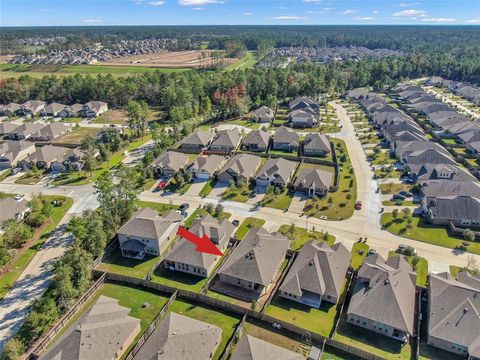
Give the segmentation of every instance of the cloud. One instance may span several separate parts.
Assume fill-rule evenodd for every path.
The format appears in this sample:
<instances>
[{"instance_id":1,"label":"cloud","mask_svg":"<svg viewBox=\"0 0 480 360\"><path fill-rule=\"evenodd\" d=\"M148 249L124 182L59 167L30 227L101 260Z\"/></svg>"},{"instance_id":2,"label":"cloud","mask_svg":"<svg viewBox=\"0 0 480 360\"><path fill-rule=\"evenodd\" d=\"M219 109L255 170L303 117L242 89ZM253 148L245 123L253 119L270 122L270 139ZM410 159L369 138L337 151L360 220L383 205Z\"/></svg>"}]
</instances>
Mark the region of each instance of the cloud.
<instances>
[{"instance_id":1,"label":"cloud","mask_svg":"<svg viewBox=\"0 0 480 360\"><path fill-rule=\"evenodd\" d=\"M149 4L147 5L156 6L160 6L164 4L166 2L164 1L151 1L147 3Z\"/></svg>"},{"instance_id":2,"label":"cloud","mask_svg":"<svg viewBox=\"0 0 480 360\"><path fill-rule=\"evenodd\" d=\"M480 18L478 19L470 19L465 21L465 23L470 24L480 24Z\"/></svg>"},{"instance_id":3,"label":"cloud","mask_svg":"<svg viewBox=\"0 0 480 360\"><path fill-rule=\"evenodd\" d=\"M192 10L197 11L201 11L205 9L202 7L194 7L196 8L192 8Z\"/></svg>"},{"instance_id":4,"label":"cloud","mask_svg":"<svg viewBox=\"0 0 480 360\"><path fill-rule=\"evenodd\" d=\"M420 20L426 22L436 22L440 23L447 22L454 22L458 20L451 18L424 18Z\"/></svg>"},{"instance_id":5,"label":"cloud","mask_svg":"<svg viewBox=\"0 0 480 360\"><path fill-rule=\"evenodd\" d=\"M250 12L246 12L245 14L244 12L244 16L253 16L254 14Z\"/></svg>"},{"instance_id":6,"label":"cloud","mask_svg":"<svg viewBox=\"0 0 480 360\"><path fill-rule=\"evenodd\" d=\"M100 19L85 19L81 21L85 22L83 23L92 24L101 23L104 21Z\"/></svg>"},{"instance_id":7,"label":"cloud","mask_svg":"<svg viewBox=\"0 0 480 360\"><path fill-rule=\"evenodd\" d=\"M178 2L180 5L187 6L194 6L203 5L220 3L222 4L225 2L221 0L178 0Z\"/></svg>"},{"instance_id":8,"label":"cloud","mask_svg":"<svg viewBox=\"0 0 480 360\"><path fill-rule=\"evenodd\" d=\"M422 10L408 9L394 13L393 16L396 17L423 17L427 16L426 12Z\"/></svg>"},{"instance_id":9,"label":"cloud","mask_svg":"<svg viewBox=\"0 0 480 360\"><path fill-rule=\"evenodd\" d=\"M315 10L307 11L308 14L321 14L328 13L333 9L331 8L324 8L320 10Z\"/></svg>"},{"instance_id":10,"label":"cloud","mask_svg":"<svg viewBox=\"0 0 480 360\"><path fill-rule=\"evenodd\" d=\"M285 10L289 9L288 8L284 6L278 6L278 9Z\"/></svg>"},{"instance_id":11,"label":"cloud","mask_svg":"<svg viewBox=\"0 0 480 360\"><path fill-rule=\"evenodd\" d=\"M377 18L373 17L366 16L364 17L358 17L354 18L354 20L358 20L365 21L374 20Z\"/></svg>"},{"instance_id":12,"label":"cloud","mask_svg":"<svg viewBox=\"0 0 480 360\"><path fill-rule=\"evenodd\" d=\"M346 10L345 10L339 13L345 15L350 15L355 13L357 11L352 9L348 9Z\"/></svg>"},{"instance_id":13,"label":"cloud","mask_svg":"<svg viewBox=\"0 0 480 360\"><path fill-rule=\"evenodd\" d=\"M303 0L303 2L308 3L319 3L323 1L324 0Z\"/></svg>"},{"instance_id":14,"label":"cloud","mask_svg":"<svg viewBox=\"0 0 480 360\"><path fill-rule=\"evenodd\" d=\"M380 12L377 10L373 10L372 12L373 14L377 14Z\"/></svg>"},{"instance_id":15,"label":"cloud","mask_svg":"<svg viewBox=\"0 0 480 360\"><path fill-rule=\"evenodd\" d=\"M420 2L415 2L411 3L400 3L399 6L402 7L408 7L415 6L420 4Z\"/></svg>"},{"instance_id":16,"label":"cloud","mask_svg":"<svg viewBox=\"0 0 480 360\"><path fill-rule=\"evenodd\" d=\"M277 17L273 17L270 19L281 20L297 20L306 19L306 17L296 16L275 16Z\"/></svg>"}]
</instances>

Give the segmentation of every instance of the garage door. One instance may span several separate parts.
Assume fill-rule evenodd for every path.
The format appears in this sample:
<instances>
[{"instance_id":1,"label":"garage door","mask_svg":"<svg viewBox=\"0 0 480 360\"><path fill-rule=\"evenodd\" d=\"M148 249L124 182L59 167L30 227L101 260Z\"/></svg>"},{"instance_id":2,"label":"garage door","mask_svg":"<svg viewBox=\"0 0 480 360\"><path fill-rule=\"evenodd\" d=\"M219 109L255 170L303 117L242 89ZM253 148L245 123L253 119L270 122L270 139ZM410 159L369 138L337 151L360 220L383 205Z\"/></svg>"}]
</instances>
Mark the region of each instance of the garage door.
<instances>
[{"instance_id":1,"label":"garage door","mask_svg":"<svg viewBox=\"0 0 480 360\"><path fill-rule=\"evenodd\" d=\"M211 177L207 174L205 174L201 173L197 175L197 179L206 180L207 180Z\"/></svg>"},{"instance_id":2,"label":"garage door","mask_svg":"<svg viewBox=\"0 0 480 360\"><path fill-rule=\"evenodd\" d=\"M270 181L268 180L256 180L256 185L258 186L262 186L266 187L270 185Z\"/></svg>"}]
</instances>

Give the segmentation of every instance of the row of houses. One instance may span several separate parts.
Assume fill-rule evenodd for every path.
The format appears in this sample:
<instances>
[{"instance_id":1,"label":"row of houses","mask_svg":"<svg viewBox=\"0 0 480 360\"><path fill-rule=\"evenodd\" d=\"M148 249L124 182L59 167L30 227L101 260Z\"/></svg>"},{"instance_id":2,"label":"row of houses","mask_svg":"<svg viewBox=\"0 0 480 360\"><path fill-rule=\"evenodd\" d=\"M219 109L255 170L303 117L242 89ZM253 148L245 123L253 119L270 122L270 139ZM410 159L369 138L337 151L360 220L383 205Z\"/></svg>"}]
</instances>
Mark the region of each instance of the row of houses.
<instances>
[{"instance_id":1,"label":"row of houses","mask_svg":"<svg viewBox=\"0 0 480 360\"><path fill-rule=\"evenodd\" d=\"M428 79L426 83L428 85L445 88L449 89L452 92L460 96L477 105L480 105L480 87L467 83L457 81L447 80L437 76L435 76Z\"/></svg>"},{"instance_id":2,"label":"row of houses","mask_svg":"<svg viewBox=\"0 0 480 360\"><path fill-rule=\"evenodd\" d=\"M84 104L80 104L76 103L71 105L66 105L58 103L53 103L47 104L46 102L39 100L29 100L21 104L14 103L12 102L5 105L0 105L0 115L11 117L12 116L43 116L64 118L77 117L83 117L90 118L95 117L107 111L108 109L108 104L100 101L91 101Z\"/></svg>"},{"instance_id":3,"label":"row of houses","mask_svg":"<svg viewBox=\"0 0 480 360\"><path fill-rule=\"evenodd\" d=\"M50 142L67 134L72 131L72 127L60 122L54 122L46 124L43 122L27 123L19 124L15 122L2 122L0 125L0 136L2 136L8 140L28 140L34 142Z\"/></svg>"},{"instance_id":4,"label":"row of houses","mask_svg":"<svg viewBox=\"0 0 480 360\"><path fill-rule=\"evenodd\" d=\"M251 130L242 141L242 133L236 128L229 130L221 130L216 133L206 130L198 130L184 139L180 147L182 150L195 153L199 153L203 151L207 151L218 154L230 154L240 148L247 151L260 152L266 152L271 144L271 150L277 150L289 152L298 152L300 148L305 156L316 156L323 157L327 156L331 153L330 142L326 135L319 133L309 133L302 142L299 135L293 129L283 126L281 126L275 129L273 137L269 131L259 130Z\"/></svg>"},{"instance_id":5,"label":"row of houses","mask_svg":"<svg viewBox=\"0 0 480 360\"><path fill-rule=\"evenodd\" d=\"M409 116L397 108L389 104L379 96L364 89L357 89L349 93L349 97L358 101L380 134L390 146L390 150L404 166L411 180L419 184L422 197L422 207L424 218L433 224L461 228L480 228L480 187L478 181L468 172L458 166L456 162L446 150L437 143L429 141L426 137L422 128ZM439 112L447 111L447 106L428 96L420 88L421 94L418 94L418 88L409 86L399 86L394 89L400 100L406 102L408 107L429 117Z\"/></svg>"}]
</instances>

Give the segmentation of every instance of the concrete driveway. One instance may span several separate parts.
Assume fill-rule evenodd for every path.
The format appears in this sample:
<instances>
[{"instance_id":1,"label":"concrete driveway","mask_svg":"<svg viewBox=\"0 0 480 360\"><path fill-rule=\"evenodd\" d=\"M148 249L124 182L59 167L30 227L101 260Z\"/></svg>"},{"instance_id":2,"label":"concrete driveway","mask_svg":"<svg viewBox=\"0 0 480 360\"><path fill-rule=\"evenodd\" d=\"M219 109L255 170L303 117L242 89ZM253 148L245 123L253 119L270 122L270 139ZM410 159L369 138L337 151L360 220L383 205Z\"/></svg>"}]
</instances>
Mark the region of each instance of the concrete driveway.
<instances>
[{"instance_id":1,"label":"concrete driveway","mask_svg":"<svg viewBox=\"0 0 480 360\"><path fill-rule=\"evenodd\" d=\"M266 189L266 187L264 186L257 185L256 187L255 185L254 191L255 191L257 195L255 197L251 198L250 197L247 201L248 204L256 204L262 200L265 195Z\"/></svg>"},{"instance_id":2,"label":"concrete driveway","mask_svg":"<svg viewBox=\"0 0 480 360\"><path fill-rule=\"evenodd\" d=\"M228 185L227 183L219 182L217 182L217 183L213 188L211 192L208 197L212 197L218 199L220 199L225 190L227 189Z\"/></svg>"},{"instance_id":3,"label":"concrete driveway","mask_svg":"<svg viewBox=\"0 0 480 360\"><path fill-rule=\"evenodd\" d=\"M202 189L206 183L206 180L200 179L195 179L193 183L190 187L186 192L185 194L193 196L197 196Z\"/></svg>"},{"instance_id":4,"label":"concrete driveway","mask_svg":"<svg viewBox=\"0 0 480 360\"><path fill-rule=\"evenodd\" d=\"M303 193L301 192L295 192L292 201L288 210L290 212L301 214L302 213L305 206L306 201L308 197Z\"/></svg>"},{"instance_id":5,"label":"concrete driveway","mask_svg":"<svg viewBox=\"0 0 480 360\"><path fill-rule=\"evenodd\" d=\"M130 152L129 153L122 161L123 164L127 166L132 167L136 165L144 156L146 152L154 148L154 142L153 140L149 140L144 144L140 147Z\"/></svg>"}]
</instances>

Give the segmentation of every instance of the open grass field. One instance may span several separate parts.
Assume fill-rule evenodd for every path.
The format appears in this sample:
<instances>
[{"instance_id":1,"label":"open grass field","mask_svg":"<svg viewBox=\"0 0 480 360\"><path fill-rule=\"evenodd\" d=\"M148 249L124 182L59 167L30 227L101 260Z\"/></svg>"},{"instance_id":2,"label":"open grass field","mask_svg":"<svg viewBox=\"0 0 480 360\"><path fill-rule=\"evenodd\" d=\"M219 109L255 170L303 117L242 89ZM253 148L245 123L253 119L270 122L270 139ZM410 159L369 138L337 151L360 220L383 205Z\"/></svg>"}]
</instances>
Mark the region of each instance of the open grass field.
<instances>
[{"instance_id":1,"label":"open grass field","mask_svg":"<svg viewBox=\"0 0 480 360\"><path fill-rule=\"evenodd\" d=\"M19 250L13 260L8 266L8 271L0 275L0 300L4 297L8 291L14 284L19 277L48 238L51 232L56 228L58 224L73 204L73 200L70 198L61 196L43 195L43 198L51 201L58 200L63 201L62 205L58 207L53 207L53 211L49 221L36 230L33 239L23 248Z\"/></svg>"},{"instance_id":2,"label":"open grass field","mask_svg":"<svg viewBox=\"0 0 480 360\"><path fill-rule=\"evenodd\" d=\"M93 123L104 124L124 124L127 120L127 118L126 111L122 109L111 109L106 112L95 118L92 122Z\"/></svg>"},{"instance_id":3,"label":"open grass field","mask_svg":"<svg viewBox=\"0 0 480 360\"><path fill-rule=\"evenodd\" d=\"M256 56L256 52L254 51L248 51L245 55L245 56L238 60L230 64L225 68L229 71L234 70L241 70L249 68L251 68L255 65L258 60Z\"/></svg>"},{"instance_id":4,"label":"open grass field","mask_svg":"<svg viewBox=\"0 0 480 360\"><path fill-rule=\"evenodd\" d=\"M96 128L77 127L73 127L72 131L56 141L57 142L63 144L79 144L88 136L93 136L98 133L100 129Z\"/></svg>"},{"instance_id":5,"label":"open grass field","mask_svg":"<svg viewBox=\"0 0 480 360\"><path fill-rule=\"evenodd\" d=\"M48 75L65 76L80 74L101 75L110 74L117 77L122 76L128 76L141 73L155 72L156 71L167 73L188 71L190 69L184 68L162 68L145 66L113 65L43 65L37 64L33 65L25 64L0 64L0 79L4 79L13 77L17 78L21 76L28 75L35 78L40 78Z\"/></svg>"}]
</instances>

